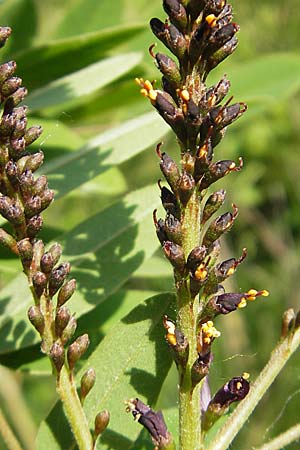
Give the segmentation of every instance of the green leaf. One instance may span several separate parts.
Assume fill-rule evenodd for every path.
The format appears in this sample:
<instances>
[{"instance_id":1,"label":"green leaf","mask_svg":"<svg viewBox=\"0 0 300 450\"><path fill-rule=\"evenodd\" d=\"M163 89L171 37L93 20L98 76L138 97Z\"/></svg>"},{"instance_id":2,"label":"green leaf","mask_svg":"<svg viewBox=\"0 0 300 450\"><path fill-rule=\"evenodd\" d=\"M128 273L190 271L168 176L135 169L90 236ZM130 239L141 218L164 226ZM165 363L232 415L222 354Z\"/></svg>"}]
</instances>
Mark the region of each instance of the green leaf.
<instances>
[{"instance_id":1,"label":"green leaf","mask_svg":"<svg viewBox=\"0 0 300 450\"><path fill-rule=\"evenodd\" d=\"M111 420L107 429L101 438L97 448L115 450L124 450L132 448L132 443L137 437L141 430L140 425L136 423L130 415L126 415L124 401L133 397L139 397L148 404L154 404L171 364L171 358L163 336L162 317L172 305L174 298L172 294L162 294L151 298L142 303L115 325L89 358L86 365L81 371L79 376L89 367L94 367L97 374L96 384L86 400L85 409L91 425L96 414L103 409L109 409L111 416ZM62 412L60 404L57 404L41 427L37 437L37 450L42 450L50 447L52 450L69 448L70 436L67 432L68 426Z\"/></svg>"},{"instance_id":2,"label":"green leaf","mask_svg":"<svg viewBox=\"0 0 300 450\"><path fill-rule=\"evenodd\" d=\"M140 62L142 58L142 54L138 53L130 53L108 58L96 63L92 64L87 67L56 80L43 87L36 90L29 94L25 102L31 110L38 110L70 102L80 97L90 94L113 81L131 69Z\"/></svg>"},{"instance_id":3,"label":"green leaf","mask_svg":"<svg viewBox=\"0 0 300 450\"><path fill-rule=\"evenodd\" d=\"M122 200L91 217L87 219L72 230L62 239L63 247L63 260L72 262L71 276L77 279L78 289L68 304L70 310L76 312L77 318L89 311L118 290L139 267L142 263L154 253L159 245L152 227L151 212L158 206L159 198L156 187L150 186L131 193ZM37 335L27 320L27 311L32 302L25 276L22 274L1 291L0 346L0 354L20 348L29 346L38 341Z\"/></svg>"},{"instance_id":4,"label":"green leaf","mask_svg":"<svg viewBox=\"0 0 300 450\"><path fill-rule=\"evenodd\" d=\"M65 75L83 68L93 63L102 58L110 51L119 45L125 42L142 31L146 27L143 25L133 25L129 26L120 26L104 30L79 35L69 38L52 41L16 54L14 56L18 64L18 75L22 77L24 84L29 90L37 88Z\"/></svg>"},{"instance_id":5,"label":"green leaf","mask_svg":"<svg viewBox=\"0 0 300 450\"><path fill-rule=\"evenodd\" d=\"M50 185L57 193L57 198L64 195L107 170L113 166L121 164L157 142L164 136L168 128L164 122L157 114L152 112L129 121L117 127L107 131L93 138L77 152L60 158L44 167L43 173L47 174Z\"/></svg>"}]
</instances>

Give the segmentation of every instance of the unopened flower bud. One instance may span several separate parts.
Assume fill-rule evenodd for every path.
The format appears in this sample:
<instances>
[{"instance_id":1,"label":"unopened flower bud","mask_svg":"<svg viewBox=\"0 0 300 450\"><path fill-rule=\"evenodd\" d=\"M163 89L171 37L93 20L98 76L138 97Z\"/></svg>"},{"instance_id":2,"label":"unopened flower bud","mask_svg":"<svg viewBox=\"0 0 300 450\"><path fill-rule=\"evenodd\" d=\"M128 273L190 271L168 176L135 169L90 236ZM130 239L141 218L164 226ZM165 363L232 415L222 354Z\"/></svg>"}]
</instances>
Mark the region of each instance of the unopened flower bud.
<instances>
[{"instance_id":1,"label":"unopened flower bud","mask_svg":"<svg viewBox=\"0 0 300 450\"><path fill-rule=\"evenodd\" d=\"M177 188L181 203L184 205L186 205L192 194L195 186L195 182L193 177L188 173L187 172L183 172L178 182Z\"/></svg>"},{"instance_id":2,"label":"unopened flower bud","mask_svg":"<svg viewBox=\"0 0 300 450\"><path fill-rule=\"evenodd\" d=\"M35 180L34 189L35 187L35 192L38 194L42 193L47 187L48 185L48 181L46 176L45 175L41 175Z\"/></svg>"},{"instance_id":3,"label":"unopened flower bud","mask_svg":"<svg viewBox=\"0 0 300 450\"><path fill-rule=\"evenodd\" d=\"M10 160L6 163L5 170L6 174L12 185L16 186L18 184L19 180L19 174L17 165L14 161Z\"/></svg>"},{"instance_id":4,"label":"unopened flower bud","mask_svg":"<svg viewBox=\"0 0 300 450\"><path fill-rule=\"evenodd\" d=\"M80 396L80 397L82 404L84 400L93 387L95 383L96 379L96 374L95 369L91 368L89 368L83 375L81 379Z\"/></svg>"},{"instance_id":5,"label":"unopened flower bud","mask_svg":"<svg viewBox=\"0 0 300 450\"><path fill-rule=\"evenodd\" d=\"M27 117L25 117L20 120L16 121L15 127L12 133L11 138L12 139L19 139L23 138L26 129L27 123ZM23 142L25 148L25 139Z\"/></svg>"},{"instance_id":6,"label":"unopened flower bud","mask_svg":"<svg viewBox=\"0 0 300 450\"><path fill-rule=\"evenodd\" d=\"M169 189L165 187L161 187L159 183L159 185L161 190L161 198L162 204L167 213L171 214L176 217L178 218L179 214L179 208L176 197L175 196Z\"/></svg>"},{"instance_id":7,"label":"unopened flower bud","mask_svg":"<svg viewBox=\"0 0 300 450\"><path fill-rule=\"evenodd\" d=\"M161 72L170 83L176 87L180 86L181 79L181 75L178 67L175 61L166 55L165 55L161 53L156 53L155 57L158 67Z\"/></svg>"},{"instance_id":8,"label":"unopened flower bud","mask_svg":"<svg viewBox=\"0 0 300 450\"><path fill-rule=\"evenodd\" d=\"M212 358L210 351L205 355L198 355L198 357L194 363L191 370L192 386L194 387L207 375L208 375Z\"/></svg>"},{"instance_id":9,"label":"unopened flower bud","mask_svg":"<svg viewBox=\"0 0 300 450\"><path fill-rule=\"evenodd\" d=\"M55 332L57 337L60 337L63 331L66 327L71 317L71 315L69 309L63 306L57 310L55 318Z\"/></svg>"},{"instance_id":10,"label":"unopened flower bud","mask_svg":"<svg viewBox=\"0 0 300 450\"><path fill-rule=\"evenodd\" d=\"M160 145L158 145L157 148L157 153L160 159L160 166L161 170L170 186L173 191L176 190L177 184L180 177L180 175L178 167L171 157L166 153L165 152L161 153L160 150Z\"/></svg>"},{"instance_id":11,"label":"unopened flower bud","mask_svg":"<svg viewBox=\"0 0 300 450\"><path fill-rule=\"evenodd\" d=\"M66 344L73 336L76 330L77 326L77 321L75 317L76 316L72 316L69 321L67 325L64 329L61 334L61 342L64 344Z\"/></svg>"},{"instance_id":12,"label":"unopened flower bud","mask_svg":"<svg viewBox=\"0 0 300 450\"><path fill-rule=\"evenodd\" d=\"M169 214L166 219L165 221L165 225L164 229L168 239L166 239L173 242L176 244L180 245L182 240L182 235L181 224L179 220L175 217L173 215Z\"/></svg>"},{"instance_id":13,"label":"unopened flower bud","mask_svg":"<svg viewBox=\"0 0 300 450\"><path fill-rule=\"evenodd\" d=\"M50 205L54 198L54 191L50 189L46 189L45 191L40 194L41 202L41 210L43 210L47 208Z\"/></svg>"},{"instance_id":14,"label":"unopened flower bud","mask_svg":"<svg viewBox=\"0 0 300 450\"><path fill-rule=\"evenodd\" d=\"M24 169L28 169L29 170L33 173L34 172L43 164L44 156L43 152L41 150L27 157L26 162L24 166Z\"/></svg>"},{"instance_id":15,"label":"unopened flower bud","mask_svg":"<svg viewBox=\"0 0 300 450\"><path fill-rule=\"evenodd\" d=\"M10 109L15 108L18 104L22 102L26 96L28 92L26 88L24 87L19 87L12 95L8 97L5 103L5 109Z\"/></svg>"},{"instance_id":16,"label":"unopened flower bud","mask_svg":"<svg viewBox=\"0 0 300 450\"><path fill-rule=\"evenodd\" d=\"M180 0L163 0L163 7L166 12L168 15L170 20L176 27L182 31L185 31L188 22L187 15L186 11Z\"/></svg>"},{"instance_id":17,"label":"unopened flower bud","mask_svg":"<svg viewBox=\"0 0 300 450\"><path fill-rule=\"evenodd\" d=\"M49 278L49 294L51 297L57 292L64 282L70 271L70 264L68 263L65 263L61 264L56 268L51 271Z\"/></svg>"},{"instance_id":18,"label":"unopened flower bud","mask_svg":"<svg viewBox=\"0 0 300 450\"><path fill-rule=\"evenodd\" d=\"M60 244L56 243L49 248L49 249L41 258L40 265L41 269L44 273L48 273L52 270L59 260L62 253L62 249Z\"/></svg>"},{"instance_id":19,"label":"unopened flower bud","mask_svg":"<svg viewBox=\"0 0 300 450\"><path fill-rule=\"evenodd\" d=\"M40 215L36 215L32 217L27 221L27 233L28 237L33 238L34 238L41 229L43 224L43 220L41 216Z\"/></svg>"},{"instance_id":20,"label":"unopened flower bud","mask_svg":"<svg viewBox=\"0 0 300 450\"><path fill-rule=\"evenodd\" d=\"M157 236L161 244L165 244L163 243L168 240L168 237L165 230L165 221L162 219L158 219L157 221L157 215L156 217L157 210L154 210L153 213L153 220L155 225L156 231Z\"/></svg>"},{"instance_id":21,"label":"unopened flower bud","mask_svg":"<svg viewBox=\"0 0 300 450\"><path fill-rule=\"evenodd\" d=\"M63 285L59 291L57 301L57 307L59 307L63 305L65 303L71 298L76 289L76 281L75 279L71 279Z\"/></svg>"},{"instance_id":22,"label":"unopened flower bud","mask_svg":"<svg viewBox=\"0 0 300 450\"><path fill-rule=\"evenodd\" d=\"M25 169L21 175L20 178L20 187L23 198L27 200L28 199L33 195L34 191L34 178L32 173L30 169Z\"/></svg>"},{"instance_id":23,"label":"unopened flower bud","mask_svg":"<svg viewBox=\"0 0 300 450\"><path fill-rule=\"evenodd\" d=\"M205 204L202 215L201 222L203 224L222 206L225 200L226 192L222 188L222 190L214 192L214 193L210 195Z\"/></svg>"},{"instance_id":24,"label":"unopened flower bud","mask_svg":"<svg viewBox=\"0 0 300 450\"><path fill-rule=\"evenodd\" d=\"M5 45L6 41L9 37L12 31L10 27L0 27L0 47L3 47Z\"/></svg>"},{"instance_id":25,"label":"unopened flower bud","mask_svg":"<svg viewBox=\"0 0 300 450\"><path fill-rule=\"evenodd\" d=\"M33 274L32 279L33 284L37 297L40 298L44 291L47 285L47 278L45 274L43 272L37 271L37 272Z\"/></svg>"},{"instance_id":26,"label":"unopened flower bud","mask_svg":"<svg viewBox=\"0 0 300 450\"><path fill-rule=\"evenodd\" d=\"M72 371L74 367L76 362L81 358L86 351L90 343L89 337L88 334L83 334L85 335L80 336L69 346L67 354L67 357L70 371Z\"/></svg>"},{"instance_id":27,"label":"unopened flower bud","mask_svg":"<svg viewBox=\"0 0 300 450\"><path fill-rule=\"evenodd\" d=\"M207 74L234 52L237 47L238 43L238 39L234 36L228 41L220 48L210 56L207 60L205 70L205 74L207 77Z\"/></svg>"},{"instance_id":28,"label":"unopened flower bud","mask_svg":"<svg viewBox=\"0 0 300 450\"><path fill-rule=\"evenodd\" d=\"M4 196L0 197L0 214L10 222L14 225L19 225L23 223L24 221L24 217L22 209L8 197L7 196Z\"/></svg>"},{"instance_id":29,"label":"unopened flower bud","mask_svg":"<svg viewBox=\"0 0 300 450\"><path fill-rule=\"evenodd\" d=\"M64 347L60 344L61 343L55 342L52 346L49 353L50 358L52 361L55 368L56 368L57 374L59 374L64 364L65 360L65 354Z\"/></svg>"},{"instance_id":30,"label":"unopened flower bud","mask_svg":"<svg viewBox=\"0 0 300 450\"><path fill-rule=\"evenodd\" d=\"M202 263L206 255L207 251L206 247L204 246L198 246L193 249L190 253L187 260L187 266L188 268L192 273L196 270L200 263Z\"/></svg>"},{"instance_id":31,"label":"unopened flower bud","mask_svg":"<svg viewBox=\"0 0 300 450\"><path fill-rule=\"evenodd\" d=\"M17 246L19 254L23 264L26 266L29 266L32 260L33 256L33 248L31 243L30 242L29 238L25 238L19 241L18 240Z\"/></svg>"},{"instance_id":32,"label":"unopened flower bud","mask_svg":"<svg viewBox=\"0 0 300 450\"><path fill-rule=\"evenodd\" d=\"M220 216L214 221L212 222L207 230L203 239L203 244L207 247L216 240L223 234L231 229L236 218L238 214L238 210L236 206L232 205L234 210L233 213L228 212Z\"/></svg>"},{"instance_id":33,"label":"unopened flower bud","mask_svg":"<svg viewBox=\"0 0 300 450\"><path fill-rule=\"evenodd\" d=\"M105 410L104 410L96 415L94 425L95 423L94 434L94 438L96 439L107 427L109 423L110 417L109 411Z\"/></svg>"},{"instance_id":34,"label":"unopened flower bud","mask_svg":"<svg viewBox=\"0 0 300 450\"><path fill-rule=\"evenodd\" d=\"M5 229L0 228L0 244L8 248L14 252L15 253L17 253L17 243L15 239L8 233L4 230Z\"/></svg>"},{"instance_id":35,"label":"unopened flower bud","mask_svg":"<svg viewBox=\"0 0 300 450\"><path fill-rule=\"evenodd\" d=\"M247 254L247 250L244 247L242 256L238 259L232 258L222 262L222 263L218 264L215 270L215 273L217 277L218 282L222 282L223 281L234 273L238 265L242 263L245 258Z\"/></svg>"},{"instance_id":36,"label":"unopened flower bud","mask_svg":"<svg viewBox=\"0 0 300 450\"><path fill-rule=\"evenodd\" d=\"M40 196L36 195L34 195L27 199L26 200L25 206L24 208L25 216L28 218L30 218L37 214L41 212L42 206L42 204Z\"/></svg>"},{"instance_id":37,"label":"unopened flower bud","mask_svg":"<svg viewBox=\"0 0 300 450\"><path fill-rule=\"evenodd\" d=\"M182 247L172 242L168 241L166 241L163 246L163 250L166 256L173 266L179 273L183 273L185 268L185 260L184 253Z\"/></svg>"},{"instance_id":38,"label":"unopened flower bud","mask_svg":"<svg viewBox=\"0 0 300 450\"><path fill-rule=\"evenodd\" d=\"M29 320L39 333L42 335L44 330L45 323L43 315L39 307L35 305L33 306L31 306L28 311L28 316Z\"/></svg>"},{"instance_id":39,"label":"unopened flower bud","mask_svg":"<svg viewBox=\"0 0 300 450\"><path fill-rule=\"evenodd\" d=\"M43 130L41 126L33 126L29 128L28 128L24 136L26 146L28 146L38 139L42 133Z\"/></svg>"},{"instance_id":40,"label":"unopened flower bud","mask_svg":"<svg viewBox=\"0 0 300 450\"><path fill-rule=\"evenodd\" d=\"M11 77L5 81L2 85L1 88L1 92L4 97L7 97L14 93L21 85L22 83L22 79L18 77Z\"/></svg>"},{"instance_id":41,"label":"unopened flower bud","mask_svg":"<svg viewBox=\"0 0 300 450\"><path fill-rule=\"evenodd\" d=\"M16 69L16 62L14 61L10 61L1 65L0 66L0 83L2 83L6 80L12 76Z\"/></svg>"}]
</instances>

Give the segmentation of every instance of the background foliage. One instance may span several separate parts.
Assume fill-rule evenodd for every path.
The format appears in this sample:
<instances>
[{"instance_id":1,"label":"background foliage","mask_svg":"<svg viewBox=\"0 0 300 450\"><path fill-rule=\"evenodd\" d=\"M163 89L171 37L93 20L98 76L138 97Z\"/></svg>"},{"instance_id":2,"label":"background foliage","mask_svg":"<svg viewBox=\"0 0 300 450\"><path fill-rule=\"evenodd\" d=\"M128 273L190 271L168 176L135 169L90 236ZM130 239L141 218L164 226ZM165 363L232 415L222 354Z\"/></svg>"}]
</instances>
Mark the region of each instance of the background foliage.
<instances>
[{"instance_id":1,"label":"background foliage","mask_svg":"<svg viewBox=\"0 0 300 450\"><path fill-rule=\"evenodd\" d=\"M152 210L157 206L159 193L153 182L160 176L154 147L163 137L166 150L175 157L179 153L173 137L165 134L167 127L139 94L133 80L134 76L157 77L157 72L146 50L154 40L146 24L152 16L164 17L159 0L115 0L113 7L110 0L5 0L0 3L1 25L11 25L14 33L1 53L2 62L15 58L18 64L17 73L30 90L26 103L31 107L31 123L41 124L45 130L37 145L44 151L47 164L43 168L57 194L56 201L45 214L43 238L47 242L57 240L63 243L65 260L70 260L80 288L70 307L80 319L78 332L89 331L93 347L84 364L96 366L99 381L88 405L92 415L96 407L113 409L111 430L104 436L100 448L147 448L147 442L140 430L124 412L123 399L138 395L154 407L158 397L158 407L168 408L167 414L174 425L176 379L171 371L160 393L160 389L170 366L160 322L161 313L172 306L172 297L167 294L153 300L144 300L154 295L173 290L170 269L160 255L151 219ZM299 10L298 0L256 0L241 3L235 0L236 20L241 26L239 48L230 61L223 63L209 82L226 73L232 82L232 93L237 101L247 101L249 109L245 117L233 126L217 152L221 159L236 159L242 154L245 165L243 172L226 178L227 206L233 201L240 206L240 216L228 238L225 258L239 255L243 247L248 247L248 257L232 281L242 290L252 287L270 289L271 296L219 322L224 337L216 343L211 382L214 389L231 377L246 371L254 378L262 367L279 335L281 314L288 307L299 308L300 180L299 147L300 143L299 108L300 93ZM0 401L25 448L32 448L32 436L40 425L37 448L61 448L59 431L55 430L54 412L43 422L56 400L49 362L40 356L36 335L25 319L30 298L19 262L1 248L1 286L0 349L1 374ZM299 416L299 357L295 356L274 384L243 431L232 446L243 450L245 441L255 445L293 425ZM4 366L21 370L13 377Z\"/></svg>"}]
</instances>

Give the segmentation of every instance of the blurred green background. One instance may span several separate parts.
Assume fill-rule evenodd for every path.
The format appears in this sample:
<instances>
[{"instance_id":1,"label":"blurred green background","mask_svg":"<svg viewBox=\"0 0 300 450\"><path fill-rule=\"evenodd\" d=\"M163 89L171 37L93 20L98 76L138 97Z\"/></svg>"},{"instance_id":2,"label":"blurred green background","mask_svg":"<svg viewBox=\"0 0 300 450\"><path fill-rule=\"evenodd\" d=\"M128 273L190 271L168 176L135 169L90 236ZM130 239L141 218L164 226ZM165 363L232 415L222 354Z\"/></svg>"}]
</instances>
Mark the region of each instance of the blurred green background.
<instances>
[{"instance_id":1,"label":"blurred green background","mask_svg":"<svg viewBox=\"0 0 300 450\"><path fill-rule=\"evenodd\" d=\"M249 108L247 114L229 129L227 135L216 151L216 159L234 159L243 156L244 170L219 182L217 187L226 187L228 208L233 201L240 207L239 218L223 245L223 257L240 256L243 246L248 248L248 257L229 284L227 289L269 289L271 297L259 299L246 309L218 321L217 327L222 331L222 339L215 343L215 355L211 376L212 391L232 377L248 371L254 379L265 363L280 333L282 312L289 307L299 310L300 270L300 109L300 12L298 0L256 0L239 2L234 0L235 22L240 24L239 47L230 60L224 62L208 82L212 83L225 72L232 81L231 93L237 101L247 101ZM37 144L44 152L47 163L77 150L96 136L150 111L152 107L139 94L133 80L136 75L158 80L159 75L148 53L148 46L155 41L147 25L152 16L165 17L159 0L43 0L3 0L0 4L0 23L13 27L13 35L1 53L1 62L14 58L18 64L17 73L29 89L28 103L31 108L31 121L43 125L45 132ZM56 239L82 221L132 190L155 183L160 174L154 150L156 133L151 145L122 160L122 144L119 148L120 163L103 174L94 174L79 188L64 194L45 214L43 238L48 241ZM46 363L35 368L28 363L25 370L13 375L2 367L0 399L7 416L27 450L31 448L33 431L45 417L55 401L53 382ZM238 450L248 450L299 422L300 368L298 351L275 382L230 448ZM171 275L158 253L125 282L124 289L158 292L172 289ZM109 69L107 79L101 80L102 69L76 80L74 93L71 81L67 80L67 89L61 91L56 81L103 59L134 52L142 53L117 63ZM17 262L1 249L1 288L11 281L20 270ZM18 352L3 352L0 361L5 367L22 367L22 358L34 359L30 347ZM160 394L159 407L166 408L174 406L176 382L173 371ZM176 157L178 151L173 136L164 137L165 150ZM299 443L294 443L289 449L299 449ZM152 270L160 262L162 269ZM0 448L6 448L0 439Z\"/></svg>"}]
</instances>

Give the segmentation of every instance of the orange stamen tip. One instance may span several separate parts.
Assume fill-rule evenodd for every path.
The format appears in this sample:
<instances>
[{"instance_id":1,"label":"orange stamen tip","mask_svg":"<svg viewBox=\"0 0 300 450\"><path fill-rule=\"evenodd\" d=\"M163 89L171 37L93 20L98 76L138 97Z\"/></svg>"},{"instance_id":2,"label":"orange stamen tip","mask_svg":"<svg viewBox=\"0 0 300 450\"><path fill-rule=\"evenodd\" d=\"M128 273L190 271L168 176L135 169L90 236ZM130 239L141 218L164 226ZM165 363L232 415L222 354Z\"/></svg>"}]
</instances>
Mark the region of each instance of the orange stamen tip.
<instances>
[{"instance_id":1,"label":"orange stamen tip","mask_svg":"<svg viewBox=\"0 0 300 450\"><path fill-rule=\"evenodd\" d=\"M246 380L248 380L250 378L250 374L248 372L244 372L242 375L242 378Z\"/></svg>"},{"instance_id":2,"label":"orange stamen tip","mask_svg":"<svg viewBox=\"0 0 300 450\"><path fill-rule=\"evenodd\" d=\"M157 91L156 91L152 89L150 89L148 93L148 95L151 101L155 101L157 97Z\"/></svg>"},{"instance_id":3,"label":"orange stamen tip","mask_svg":"<svg viewBox=\"0 0 300 450\"><path fill-rule=\"evenodd\" d=\"M265 290L262 290L260 294L260 295L265 297L269 296L269 291Z\"/></svg>"},{"instance_id":4,"label":"orange stamen tip","mask_svg":"<svg viewBox=\"0 0 300 450\"><path fill-rule=\"evenodd\" d=\"M180 95L181 99L185 101L189 101L190 97L190 95L188 91L189 90L183 89L180 93Z\"/></svg>"},{"instance_id":5,"label":"orange stamen tip","mask_svg":"<svg viewBox=\"0 0 300 450\"><path fill-rule=\"evenodd\" d=\"M177 343L175 335L173 334L168 333L166 336L166 340L167 340L169 344L175 346Z\"/></svg>"},{"instance_id":6,"label":"orange stamen tip","mask_svg":"<svg viewBox=\"0 0 300 450\"><path fill-rule=\"evenodd\" d=\"M246 299L243 297L238 305L237 305L239 309L246 307L247 305Z\"/></svg>"},{"instance_id":7,"label":"orange stamen tip","mask_svg":"<svg viewBox=\"0 0 300 450\"><path fill-rule=\"evenodd\" d=\"M214 27L216 25L217 19L216 21L216 16L213 14L209 14L211 15L208 15L205 19L208 24L210 27Z\"/></svg>"}]
</instances>

